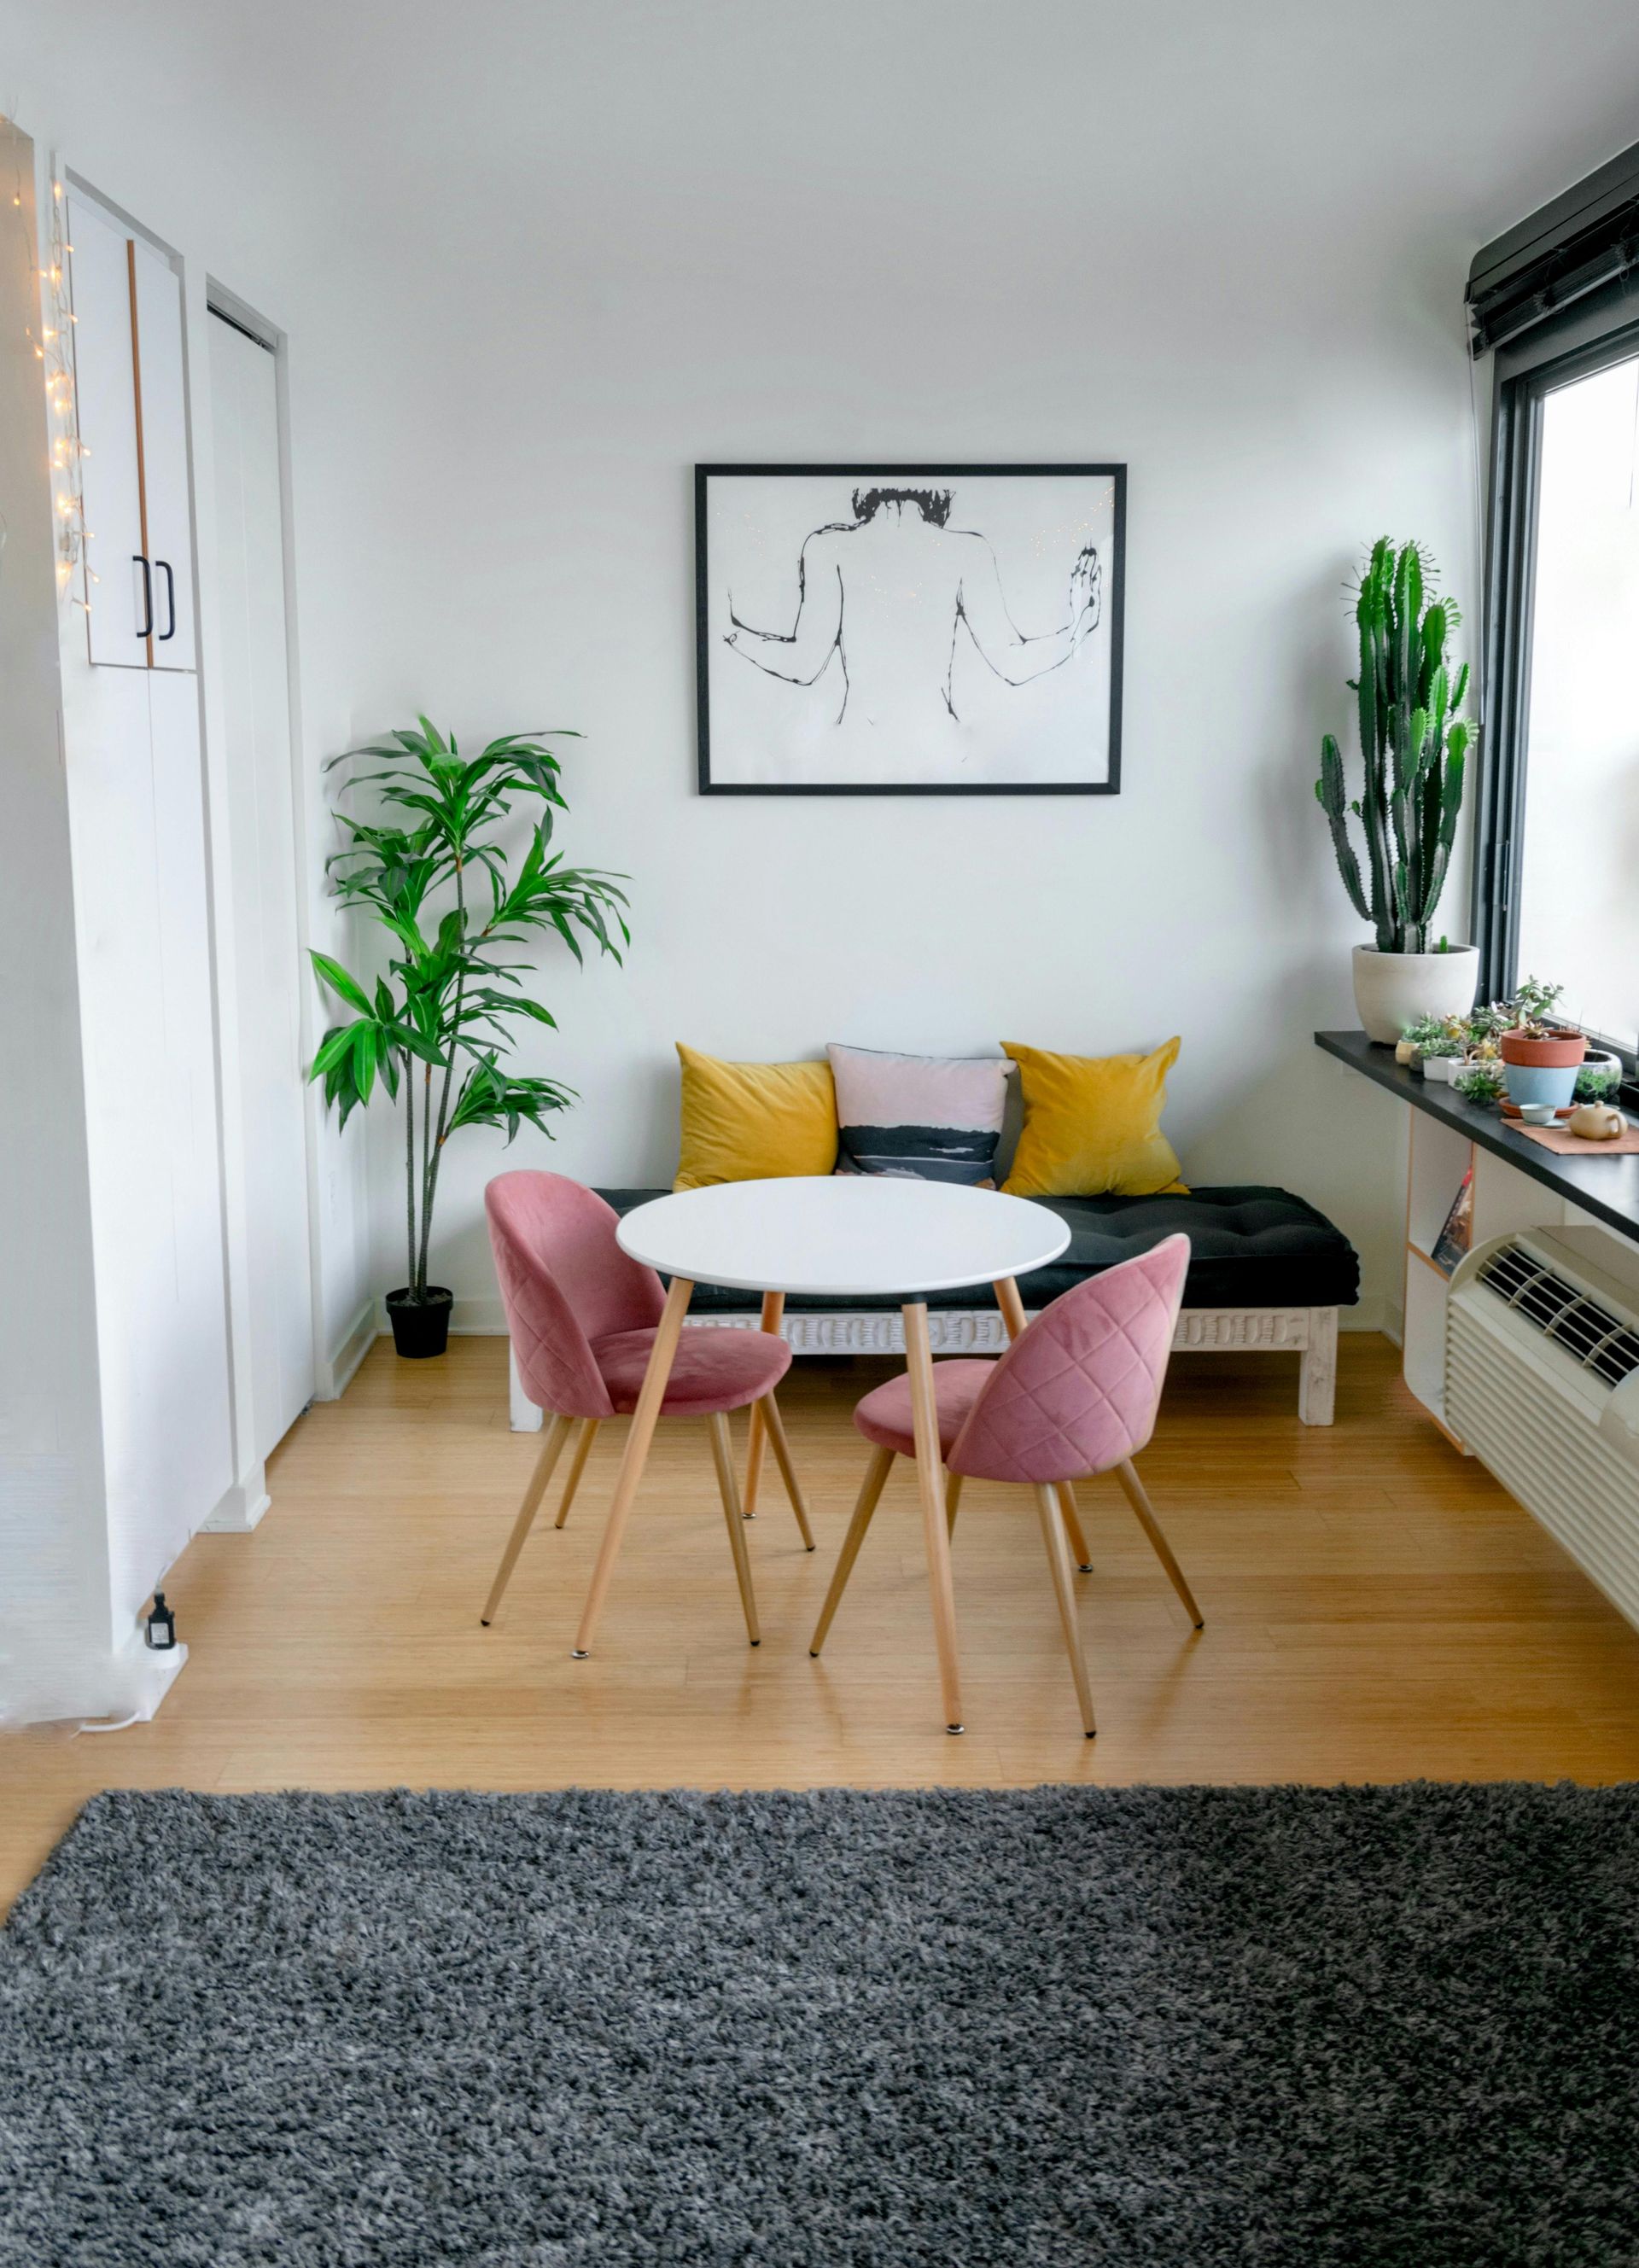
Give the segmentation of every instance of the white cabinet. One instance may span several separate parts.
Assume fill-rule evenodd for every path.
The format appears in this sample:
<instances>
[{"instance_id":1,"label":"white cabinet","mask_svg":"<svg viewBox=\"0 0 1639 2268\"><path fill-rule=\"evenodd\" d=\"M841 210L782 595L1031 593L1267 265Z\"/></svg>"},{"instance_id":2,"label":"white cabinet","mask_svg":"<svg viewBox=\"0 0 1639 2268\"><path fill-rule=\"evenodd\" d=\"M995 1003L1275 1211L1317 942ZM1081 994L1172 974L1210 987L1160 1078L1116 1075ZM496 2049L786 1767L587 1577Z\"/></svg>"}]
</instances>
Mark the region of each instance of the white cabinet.
<instances>
[{"instance_id":1,"label":"white cabinet","mask_svg":"<svg viewBox=\"0 0 1639 2268\"><path fill-rule=\"evenodd\" d=\"M90 660L94 664L190 672L196 667L193 546L188 471L181 280L166 256L77 189L70 202L70 275L75 325L76 380L89 568L95 576L85 590Z\"/></svg>"},{"instance_id":2,"label":"white cabinet","mask_svg":"<svg viewBox=\"0 0 1639 2268\"><path fill-rule=\"evenodd\" d=\"M159 672L85 670L69 711L68 772L112 1583L115 1611L129 1619L234 1481L234 1467L203 793L194 681Z\"/></svg>"},{"instance_id":3,"label":"white cabinet","mask_svg":"<svg viewBox=\"0 0 1639 2268\"><path fill-rule=\"evenodd\" d=\"M87 534L89 646L80 645L76 614L62 639L64 768L71 850L112 1617L129 1631L145 1599L192 1535L234 1496L240 1463L232 1351L211 858L195 638L194 548L181 284L168 258L77 188L70 211L76 381Z\"/></svg>"}]
</instances>

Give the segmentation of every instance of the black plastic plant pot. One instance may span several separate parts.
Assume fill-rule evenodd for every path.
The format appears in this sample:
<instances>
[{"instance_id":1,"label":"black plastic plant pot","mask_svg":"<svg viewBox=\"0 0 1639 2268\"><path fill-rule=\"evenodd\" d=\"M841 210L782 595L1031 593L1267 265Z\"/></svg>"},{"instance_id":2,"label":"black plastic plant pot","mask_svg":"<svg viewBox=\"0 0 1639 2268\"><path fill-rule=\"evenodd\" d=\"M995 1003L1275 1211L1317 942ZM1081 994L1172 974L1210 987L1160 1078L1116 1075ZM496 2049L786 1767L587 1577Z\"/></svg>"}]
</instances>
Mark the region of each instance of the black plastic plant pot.
<instances>
[{"instance_id":1,"label":"black plastic plant pot","mask_svg":"<svg viewBox=\"0 0 1639 2268\"><path fill-rule=\"evenodd\" d=\"M414 1300L409 1287L400 1287L385 1295L396 1353L405 1359L423 1359L444 1355L447 1351L453 1293L447 1287L429 1285L423 1299Z\"/></svg>"}]
</instances>

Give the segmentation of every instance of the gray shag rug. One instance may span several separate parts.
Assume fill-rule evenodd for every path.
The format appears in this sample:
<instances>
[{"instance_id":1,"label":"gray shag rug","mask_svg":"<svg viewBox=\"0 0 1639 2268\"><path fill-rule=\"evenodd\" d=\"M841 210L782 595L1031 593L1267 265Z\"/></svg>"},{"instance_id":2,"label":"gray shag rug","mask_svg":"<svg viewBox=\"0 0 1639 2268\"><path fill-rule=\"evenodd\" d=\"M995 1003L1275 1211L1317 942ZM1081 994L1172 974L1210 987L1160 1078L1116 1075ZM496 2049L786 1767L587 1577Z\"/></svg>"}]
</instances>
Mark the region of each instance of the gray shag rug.
<instances>
[{"instance_id":1,"label":"gray shag rug","mask_svg":"<svg viewBox=\"0 0 1639 2268\"><path fill-rule=\"evenodd\" d=\"M1010 2264L1339 2268L1612 2268L1639 2256L1639 1788L1409 1786L1377 1789L1045 1789L1019 1793L106 1795L90 1804L0 1936L0 2261L38 2268L561 2268L749 2264L780 2268L1010 2268Z\"/></svg>"}]
</instances>

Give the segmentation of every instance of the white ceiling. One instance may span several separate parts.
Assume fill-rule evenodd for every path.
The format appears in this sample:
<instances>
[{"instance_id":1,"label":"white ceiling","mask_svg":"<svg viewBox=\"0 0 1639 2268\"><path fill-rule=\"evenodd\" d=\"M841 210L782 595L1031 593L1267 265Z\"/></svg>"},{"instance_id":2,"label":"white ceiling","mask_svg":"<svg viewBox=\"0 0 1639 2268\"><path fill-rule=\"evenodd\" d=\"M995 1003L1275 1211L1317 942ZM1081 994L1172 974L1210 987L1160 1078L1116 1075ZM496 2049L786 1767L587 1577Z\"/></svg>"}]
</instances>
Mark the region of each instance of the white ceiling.
<instances>
[{"instance_id":1,"label":"white ceiling","mask_svg":"<svg viewBox=\"0 0 1639 2268\"><path fill-rule=\"evenodd\" d=\"M1152 274L1175 252L1192 268L1203 241L1251 229L1330 239L1340 259L1365 242L1469 250L1639 135L1639 8L1630 0L0 0L0 105L71 78L78 99L145 117L150 156L239 194L223 228L269 240L269 183L292 229L327 231L338 210L409 258L506 239L548 213L600 258L657 270L679 256L702 281L742 260L806 258L842 281L890 261L908 290L959 288L964 228L1012 226L1022 269L1044 280L1074 276L1078 240L1121 235ZM618 243L601 223L612 179L623 185ZM630 230L631 198L650 196L641 241Z\"/></svg>"}]
</instances>

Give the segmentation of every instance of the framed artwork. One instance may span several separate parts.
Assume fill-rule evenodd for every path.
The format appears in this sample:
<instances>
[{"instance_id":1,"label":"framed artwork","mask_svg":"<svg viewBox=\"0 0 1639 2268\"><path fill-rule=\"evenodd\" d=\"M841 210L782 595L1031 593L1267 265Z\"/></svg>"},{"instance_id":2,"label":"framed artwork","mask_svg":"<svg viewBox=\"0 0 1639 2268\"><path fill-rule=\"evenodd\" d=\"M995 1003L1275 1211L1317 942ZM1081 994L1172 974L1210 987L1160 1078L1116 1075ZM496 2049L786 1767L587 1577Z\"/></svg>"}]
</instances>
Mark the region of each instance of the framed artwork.
<instances>
[{"instance_id":1,"label":"framed artwork","mask_svg":"<svg viewBox=\"0 0 1639 2268\"><path fill-rule=\"evenodd\" d=\"M1126 466L696 466L696 536L699 790L709 794L1114 793L1119 792Z\"/></svg>"}]
</instances>

